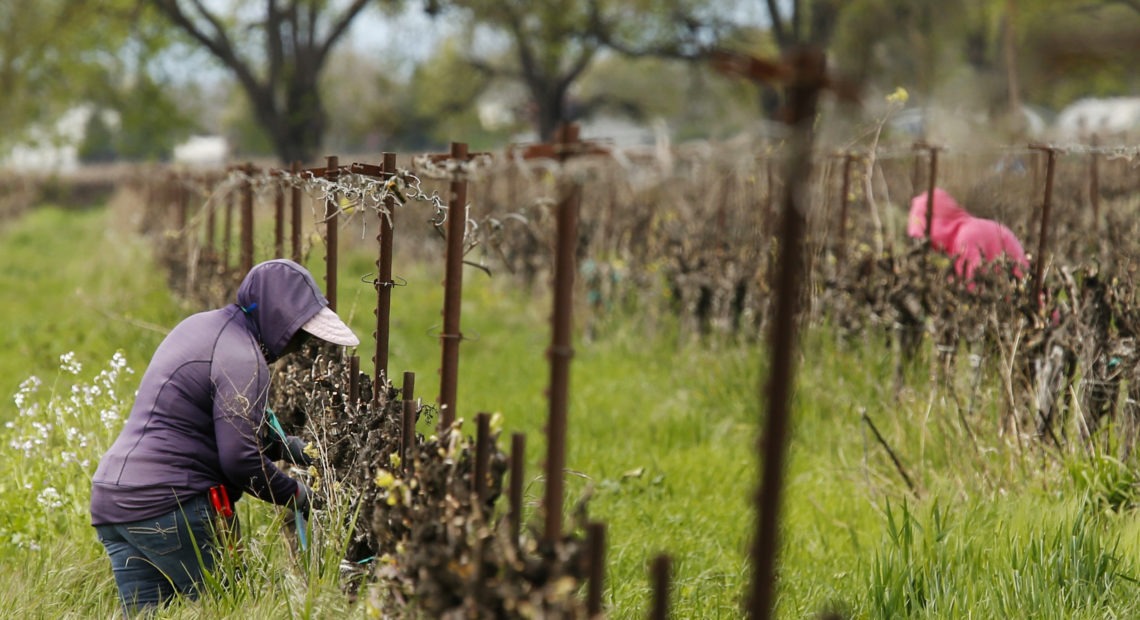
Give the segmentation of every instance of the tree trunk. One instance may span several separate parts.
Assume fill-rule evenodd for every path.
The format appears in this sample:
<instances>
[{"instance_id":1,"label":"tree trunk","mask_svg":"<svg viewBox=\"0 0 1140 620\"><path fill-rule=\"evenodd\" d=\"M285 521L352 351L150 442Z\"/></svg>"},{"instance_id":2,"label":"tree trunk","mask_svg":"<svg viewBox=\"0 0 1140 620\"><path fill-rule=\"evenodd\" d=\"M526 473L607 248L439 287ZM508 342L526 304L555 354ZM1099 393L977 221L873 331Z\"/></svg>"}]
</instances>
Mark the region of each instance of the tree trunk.
<instances>
[{"instance_id":1,"label":"tree trunk","mask_svg":"<svg viewBox=\"0 0 1140 620\"><path fill-rule=\"evenodd\" d=\"M1007 0L1006 7L1006 12L1003 22L1004 51L1007 73L1007 79L1009 91L1009 102L1011 114L1019 115L1021 106L1020 91L1018 81L1016 47L1015 41L1016 29L1016 0ZM1014 116L1019 120L1021 116Z\"/></svg>"},{"instance_id":2,"label":"tree trunk","mask_svg":"<svg viewBox=\"0 0 1140 620\"><path fill-rule=\"evenodd\" d=\"M537 105L535 123L535 127L540 142L549 142L553 140L557 129L566 119L565 92L558 89L544 89L544 92L534 94L534 100Z\"/></svg>"},{"instance_id":3,"label":"tree trunk","mask_svg":"<svg viewBox=\"0 0 1140 620\"><path fill-rule=\"evenodd\" d=\"M316 74L309 76L294 75L286 87L286 96L277 99L269 90L246 91L254 108L254 114L260 125L265 129L272 144L276 156L283 162L300 161L307 164L315 161L319 154L327 124L327 116L319 90L315 85Z\"/></svg>"}]
</instances>

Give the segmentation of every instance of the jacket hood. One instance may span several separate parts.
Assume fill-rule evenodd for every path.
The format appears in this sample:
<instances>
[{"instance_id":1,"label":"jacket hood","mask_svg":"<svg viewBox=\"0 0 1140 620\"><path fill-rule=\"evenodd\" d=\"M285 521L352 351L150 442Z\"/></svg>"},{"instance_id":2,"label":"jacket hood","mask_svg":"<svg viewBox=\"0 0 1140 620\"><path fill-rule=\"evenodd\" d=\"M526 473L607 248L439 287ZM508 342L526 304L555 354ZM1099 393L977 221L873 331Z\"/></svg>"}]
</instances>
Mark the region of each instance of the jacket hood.
<instances>
[{"instance_id":1,"label":"jacket hood","mask_svg":"<svg viewBox=\"0 0 1140 620\"><path fill-rule=\"evenodd\" d=\"M296 262L286 259L275 259L255 265L242 281L237 294L237 303L254 324L257 337L274 359L278 358L290 340L305 323L328 305L328 301L322 293L310 272Z\"/></svg>"},{"instance_id":2,"label":"jacket hood","mask_svg":"<svg viewBox=\"0 0 1140 620\"><path fill-rule=\"evenodd\" d=\"M933 224L931 228L931 242L937 248L943 250L949 250L955 232L962 222L971 217L969 213L962 208L950 194L941 188L935 187L933 194ZM923 192L913 197L910 211L907 231L909 236L915 238L926 238L927 192Z\"/></svg>"}]
</instances>

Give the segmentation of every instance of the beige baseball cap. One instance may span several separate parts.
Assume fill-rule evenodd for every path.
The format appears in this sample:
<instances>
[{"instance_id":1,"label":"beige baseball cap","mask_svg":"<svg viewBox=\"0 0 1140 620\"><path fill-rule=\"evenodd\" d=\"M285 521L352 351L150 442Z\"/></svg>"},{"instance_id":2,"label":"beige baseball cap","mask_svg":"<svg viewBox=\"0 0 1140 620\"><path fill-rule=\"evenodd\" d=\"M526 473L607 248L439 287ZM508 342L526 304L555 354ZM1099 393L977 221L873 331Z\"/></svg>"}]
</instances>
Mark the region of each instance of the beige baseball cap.
<instances>
[{"instance_id":1,"label":"beige baseball cap","mask_svg":"<svg viewBox=\"0 0 1140 620\"><path fill-rule=\"evenodd\" d=\"M332 343L345 346L358 346L360 342L358 338L333 310L325 306L314 316L301 326L302 330L322 340Z\"/></svg>"}]
</instances>

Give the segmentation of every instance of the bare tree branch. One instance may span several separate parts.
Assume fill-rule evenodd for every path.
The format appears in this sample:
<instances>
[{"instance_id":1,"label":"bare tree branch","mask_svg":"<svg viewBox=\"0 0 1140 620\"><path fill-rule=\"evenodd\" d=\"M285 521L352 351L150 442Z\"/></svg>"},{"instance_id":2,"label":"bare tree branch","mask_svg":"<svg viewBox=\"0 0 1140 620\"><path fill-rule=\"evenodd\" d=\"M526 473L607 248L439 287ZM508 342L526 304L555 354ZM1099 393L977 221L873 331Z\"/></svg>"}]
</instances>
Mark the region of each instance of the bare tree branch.
<instances>
[{"instance_id":1,"label":"bare tree branch","mask_svg":"<svg viewBox=\"0 0 1140 620\"><path fill-rule=\"evenodd\" d=\"M240 55L231 38L241 36L208 7L210 0L147 0L171 22L206 49L231 71L250 100L256 120L266 131L283 161L309 158L320 145L326 126L326 112L316 85L332 47L347 31L350 24L371 1L354 0L339 14L328 3L309 0L267 0L257 5L265 10L260 21L246 23L246 27L262 29L265 39L262 54L256 60L266 64L261 80L254 70L263 68Z\"/></svg>"},{"instance_id":2,"label":"bare tree branch","mask_svg":"<svg viewBox=\"0 0 1140 620\"><path fill-rule=\"evenodd\" d=\"M766 0L771 23L772 23L772 30L778 45L782 48L786 47L788 42L788 34L776 0Z\"/></svg>"},{"instance_id":3,"label":"bare tree branch","mask_svg":"<svg viewBox=\"0 0 1140 620\"><path fill-rule=\"evenodd\" d=\"M320 46L317 56L317 60L318 66L324 63L332 46L343 36L351 23L364 8L368 4L369 0L355 0L351 6L343 13L339 19L335 20L333 25L325 41Z\"/></svg>"},{"instance_id":4,"label":"bare tree branch","mask_svg":"<svg viewBox=\"0 0 1140 620\"><path fill-rule=\"evenodd\" d=\"M175 24L201 44L224 64L233 71L236 77L251 94L262 90L262 86L258 83L249 66L239 57L225 33L224 27L216 17L198 0L192 2L197 11L211 26L213 30L212 36L199 27L197 23L186 14L177 0L154 0L154 5Z\"/></svg>"},{"instance_id":5,"label":"bare tree branch","mask_svg":"<svg viewBox=\"0 0 1140 620\"><path fill-rule=\"evenodd\" d=\"M537 64L535 53L530 44L522 23L522 18L509 3L504 3L503 8L507 16L507 25L514 38L518 52L521 69L521 77L530 85L532 89L536 87L535 77L540 73Z\"/></svg>"},{"instance_id":6,"label":"bare tree branch","mask_svg":"<svg viewBox=\"0 0 1140 620\"><path fill-rule=\"evenodd\" d=\"M267 84L277 84L284 62L284 54L282 37L266 36L266 43L269 62ZM267 0L267 12L266 29L268 33L279 32L283 22L276 0Z\"/></svg>"},{"instance_id":7,"label":"bare tree branch","mask_svg":"<svg viewBox=\"0 0 1140 620\"><path fill-rule=\"evenodd\" d=\"M583 48L576 59L572 63L568 69L558 81L557 89L564 91L573 83L589 65L596 53L597 48Z\"/></svg>"}]
</instances>

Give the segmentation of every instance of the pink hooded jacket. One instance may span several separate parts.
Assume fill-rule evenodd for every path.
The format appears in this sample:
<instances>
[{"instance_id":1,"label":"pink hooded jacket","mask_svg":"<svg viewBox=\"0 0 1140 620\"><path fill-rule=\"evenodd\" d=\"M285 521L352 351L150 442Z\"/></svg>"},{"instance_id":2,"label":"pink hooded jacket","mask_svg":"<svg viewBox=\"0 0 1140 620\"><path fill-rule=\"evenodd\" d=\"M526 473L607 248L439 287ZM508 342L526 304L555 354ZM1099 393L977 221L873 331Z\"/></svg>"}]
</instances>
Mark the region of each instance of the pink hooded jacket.
<instances>
[{"instance_id":1,"label":"pink hooded jacket","mask_svg":"<svg viewBox=\"0 0 1140 620\"><path fill-rule=\"evenodd\" d=\"M965 210L943 189L935 187L933 199L933 224L931 228L931 241L933 247L955 258L955 270L958 276L968 281L972 280L975 270L983 260L987 262L997 260L1003 256L1013 263L1012 274L1019 279L1026 275L1028 261L1019 241L1010 229L995 221L972 216ZM908 235L914 238L926 238L927 193L923 192L912 199L908 228Z\"/></svg>"}]
</instances>

